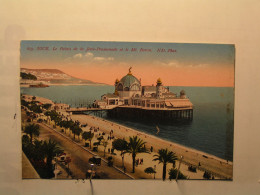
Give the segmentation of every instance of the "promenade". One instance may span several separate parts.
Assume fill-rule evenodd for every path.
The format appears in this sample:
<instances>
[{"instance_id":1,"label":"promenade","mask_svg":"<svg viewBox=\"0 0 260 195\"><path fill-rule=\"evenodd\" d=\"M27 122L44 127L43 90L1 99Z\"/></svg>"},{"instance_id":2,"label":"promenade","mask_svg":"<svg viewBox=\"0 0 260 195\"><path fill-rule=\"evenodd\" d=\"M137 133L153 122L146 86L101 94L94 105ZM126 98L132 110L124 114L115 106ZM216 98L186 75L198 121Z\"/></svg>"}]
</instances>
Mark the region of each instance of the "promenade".
<instances>
[{"instance_id":1,"label":"promenade","mask_svg":"<svg viewBox=\"0 0 260 195\"><path fill-rule=\"evenodd\" d=\"M105 148L101 145L98 146L98 151L95 153L102 157L105 151L106 157L111 156L113 157L114 165L120 169L119 175L113 175L113 173L107 175L103 174L104 178L123 178L128 179L132 177L136 179L150 179L154 177L154 175L147 174L144 172L145 168L150 167L156 168L156 172L155 179L162 179L162 164L158 164L158 161L153 161L155 155L159 149L167 149L174 152L178 158L183 157L183 162L180 169L182 173L190 179L204 179L203 175L206 170L213 175L215 179L232 179L233 173L233 163L209 154L190 148L168 141L159 138L113 122L90 115L81 114L73 115L66 112L66 110L56 110L65 119L76 121L83 125L82 130L85 131L90 131L90 128L98 130L96 131L91 131L94 133L94 137L92 141L92 146L93 148L93 143L99 141L96 139L102 135L109 145ZM85 142L82 139L81 135L74 140L73 135L67 128L64 133L64 128L57 126L53 130L54 121L50 121L45 115L38 116L49 123L47 125L43 123L41 125L40 139L48 139L50 138L58 142L71 157L75 163L70 167L73 168L77 178L84 178L87 170L89 170L88 161L94 154L92 151L88 152L89 148L83 147ZM124 162L125 162L126 171L131 177L124 175L120 175L123 171L122 162L120 151L115 150L113 156L110 152L112 148L112 141L118 138L127 140L133 136L137 136L145 142L145 145L147 149L153 148L153 150L148 153L143 153L137 154L136 159L142 159L143 163L137 165L135 174L131 173L132 169L132 158L130 154L125 154ZM191 165L197 168L196 172L192 172L187 169ZM37 101L49 101L48 99L37 97ZM166 177L168 179L168 171L172 165L168 163ZM111 132L113 129L113 139L108 139ZM112 167L101 167L107 170ZM176 162L176 168L179 164L178 160Z\"/></svg>"}]
</instances>

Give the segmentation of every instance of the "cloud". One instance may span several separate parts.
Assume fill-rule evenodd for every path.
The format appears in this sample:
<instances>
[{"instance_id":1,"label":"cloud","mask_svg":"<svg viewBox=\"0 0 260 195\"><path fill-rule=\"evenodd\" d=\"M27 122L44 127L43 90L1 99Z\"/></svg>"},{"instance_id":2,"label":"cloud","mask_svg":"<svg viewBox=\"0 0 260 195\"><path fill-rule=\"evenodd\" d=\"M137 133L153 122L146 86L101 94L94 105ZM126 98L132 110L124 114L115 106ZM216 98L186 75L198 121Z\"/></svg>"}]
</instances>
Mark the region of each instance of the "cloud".
<instances>
[{"instance_id":1,"label":"cloud","mask_svg":"<svg viewBox=\"0 0 260 195\"><path fill-rule=\"evenodd\" d=\"M105 63L109 62L114 61L114 57L106 57L96 56L92 53L91 52L87 52L86 54L79 53L65 59L64 62L69 63L75 62L86 63L92 62L99 63Z\"/></svg>"},{"instance_id":2,"label":"cloud","mask_svg":"<svg viewBox=\"0 0 260 195\"><path fill-rule=\"evenodd\" d=\"M108 58L100 57L94 57L93 59L94 61L103 62L108 61L112 61L115 59L112 57L106 57Z\"/></svg>"},{"instance_id":3,"label":"cloud","mask_svg":"<svg viewBox=\"0 0 260 195\"><path fill-rule=\"evenodd\" d=\"M158 66L158 65L163 67L167 67L171 68L169 67L178 68L186 68L184 67L191 68L202 68L210 66L208 65L210 64L206 64L192 63L186 63L188 64L181 62L176 61L178 60L170 60L172 61L165 62L159 61L155 61L154 64Z\"/></svg>"},{"instance_id":4,"label":"cloud","mask_svg":"<svg viewBox=\"0 0 260 195\"><path fill-rule=\"evenodd\" d=\"M176 68L181 67L180 63L178 61L174 60L167 62L155 61L154 64L157 65L167 67L175 67Z\"/></svg>"},{"instance_id":5,"label":"cloud","mask_svg":"<svg viewBox=\"0 0 260 195\"><path fill-rule=\"evenodd\" d=\"M85 55L86 58L93 58L94 56L94 54L90 52L87 52Z\"/></svg>"},{"instance_id":6,"label":"cloud","mask_svg":"<svg viewBox=\"0 0 260 195\"><path fill-rule=\"evenodd\" d=\"M72 57L76 59L81 59L82 58L82 54L80 53L76 54Z\"/></svg>"}]
</instances>

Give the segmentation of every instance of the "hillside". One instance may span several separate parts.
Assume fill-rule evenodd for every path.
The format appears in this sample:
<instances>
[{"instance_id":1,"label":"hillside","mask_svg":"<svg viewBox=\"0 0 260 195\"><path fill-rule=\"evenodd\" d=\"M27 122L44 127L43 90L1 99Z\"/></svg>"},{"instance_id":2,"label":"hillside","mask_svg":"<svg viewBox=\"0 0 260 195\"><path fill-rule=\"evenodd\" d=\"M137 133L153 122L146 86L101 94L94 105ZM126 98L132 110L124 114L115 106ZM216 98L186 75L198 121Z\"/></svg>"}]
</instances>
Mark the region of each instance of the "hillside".
<instances>
[{"instance_id":1,"label":"hillside","mask_svg":"<svg viewBox=\"0 0 260 195\"><path fill-rule=\"evenodd\" d=\"M33 69L21 68L21 73L31 74L36 76L38 81L43 81L47 82L51 84L101 84L89 80L76 78L69 75L65 73L60 70L56 69Z\"/></svg>"}]
</instances>

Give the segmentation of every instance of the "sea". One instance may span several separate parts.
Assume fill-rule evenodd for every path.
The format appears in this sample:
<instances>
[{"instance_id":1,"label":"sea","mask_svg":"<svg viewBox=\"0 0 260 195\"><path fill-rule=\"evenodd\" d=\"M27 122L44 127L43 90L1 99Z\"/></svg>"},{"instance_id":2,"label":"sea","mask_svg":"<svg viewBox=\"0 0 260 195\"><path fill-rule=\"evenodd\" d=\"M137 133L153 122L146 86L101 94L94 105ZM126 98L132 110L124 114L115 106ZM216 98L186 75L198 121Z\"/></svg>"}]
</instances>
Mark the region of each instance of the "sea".
<instances>
[{"instance_id":1,"label":"sea","mask_svg":"<svg viewBox=\"0 0 260 195\"><path fill-rule=\"evenodd\" d=\"M194 106L192 121L162 124L156 124L152 122L128 121L117 119L110 119L103 116L106 119L138 130L145 133L195 149L218 157L226 160L233 161L234 120L234 88L230 87L182 87L170 86L170 91L179 94L181 90L185 91L187 96ZM102 85L81 85L77 86L52 86L45 88L29 88L21 87L21 94L27 94L47 98L57 103L63 103L68 104L72 107L84 107L93 103L94 100L101 98L101 95L114 92L114 86ZM157 133L156 125L158 125L160 131L157 136Z\"/></svg>"}]
</instances>

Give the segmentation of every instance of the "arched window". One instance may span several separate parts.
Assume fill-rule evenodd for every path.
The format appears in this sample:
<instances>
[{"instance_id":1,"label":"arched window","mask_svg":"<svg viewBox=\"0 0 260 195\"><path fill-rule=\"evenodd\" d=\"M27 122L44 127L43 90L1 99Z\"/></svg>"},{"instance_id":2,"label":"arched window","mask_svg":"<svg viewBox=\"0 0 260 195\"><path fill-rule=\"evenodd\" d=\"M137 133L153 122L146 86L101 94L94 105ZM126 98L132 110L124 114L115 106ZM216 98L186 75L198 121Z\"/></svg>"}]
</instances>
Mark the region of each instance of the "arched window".
<instances>
[{"instance_id":1,"label":"arched window","mask_svg":"<svg viewBox=\"0 0 260 195\"><path fill-rule=\"evenodd\" d=\"M123 86L120 82L117 87L118 92L119 91L123 91Z\"/></svg>"},{"instance_id":2,"label":"arched window","mask_svg":"<svg viewBox=\"0 0 260 195\"><path fill-rule=\"evenodd\" d=\"M134 91L139 91L140 89L139 85L138 84L134 84L131 86L131 90Z\"/></svg>"}]
</instances>

